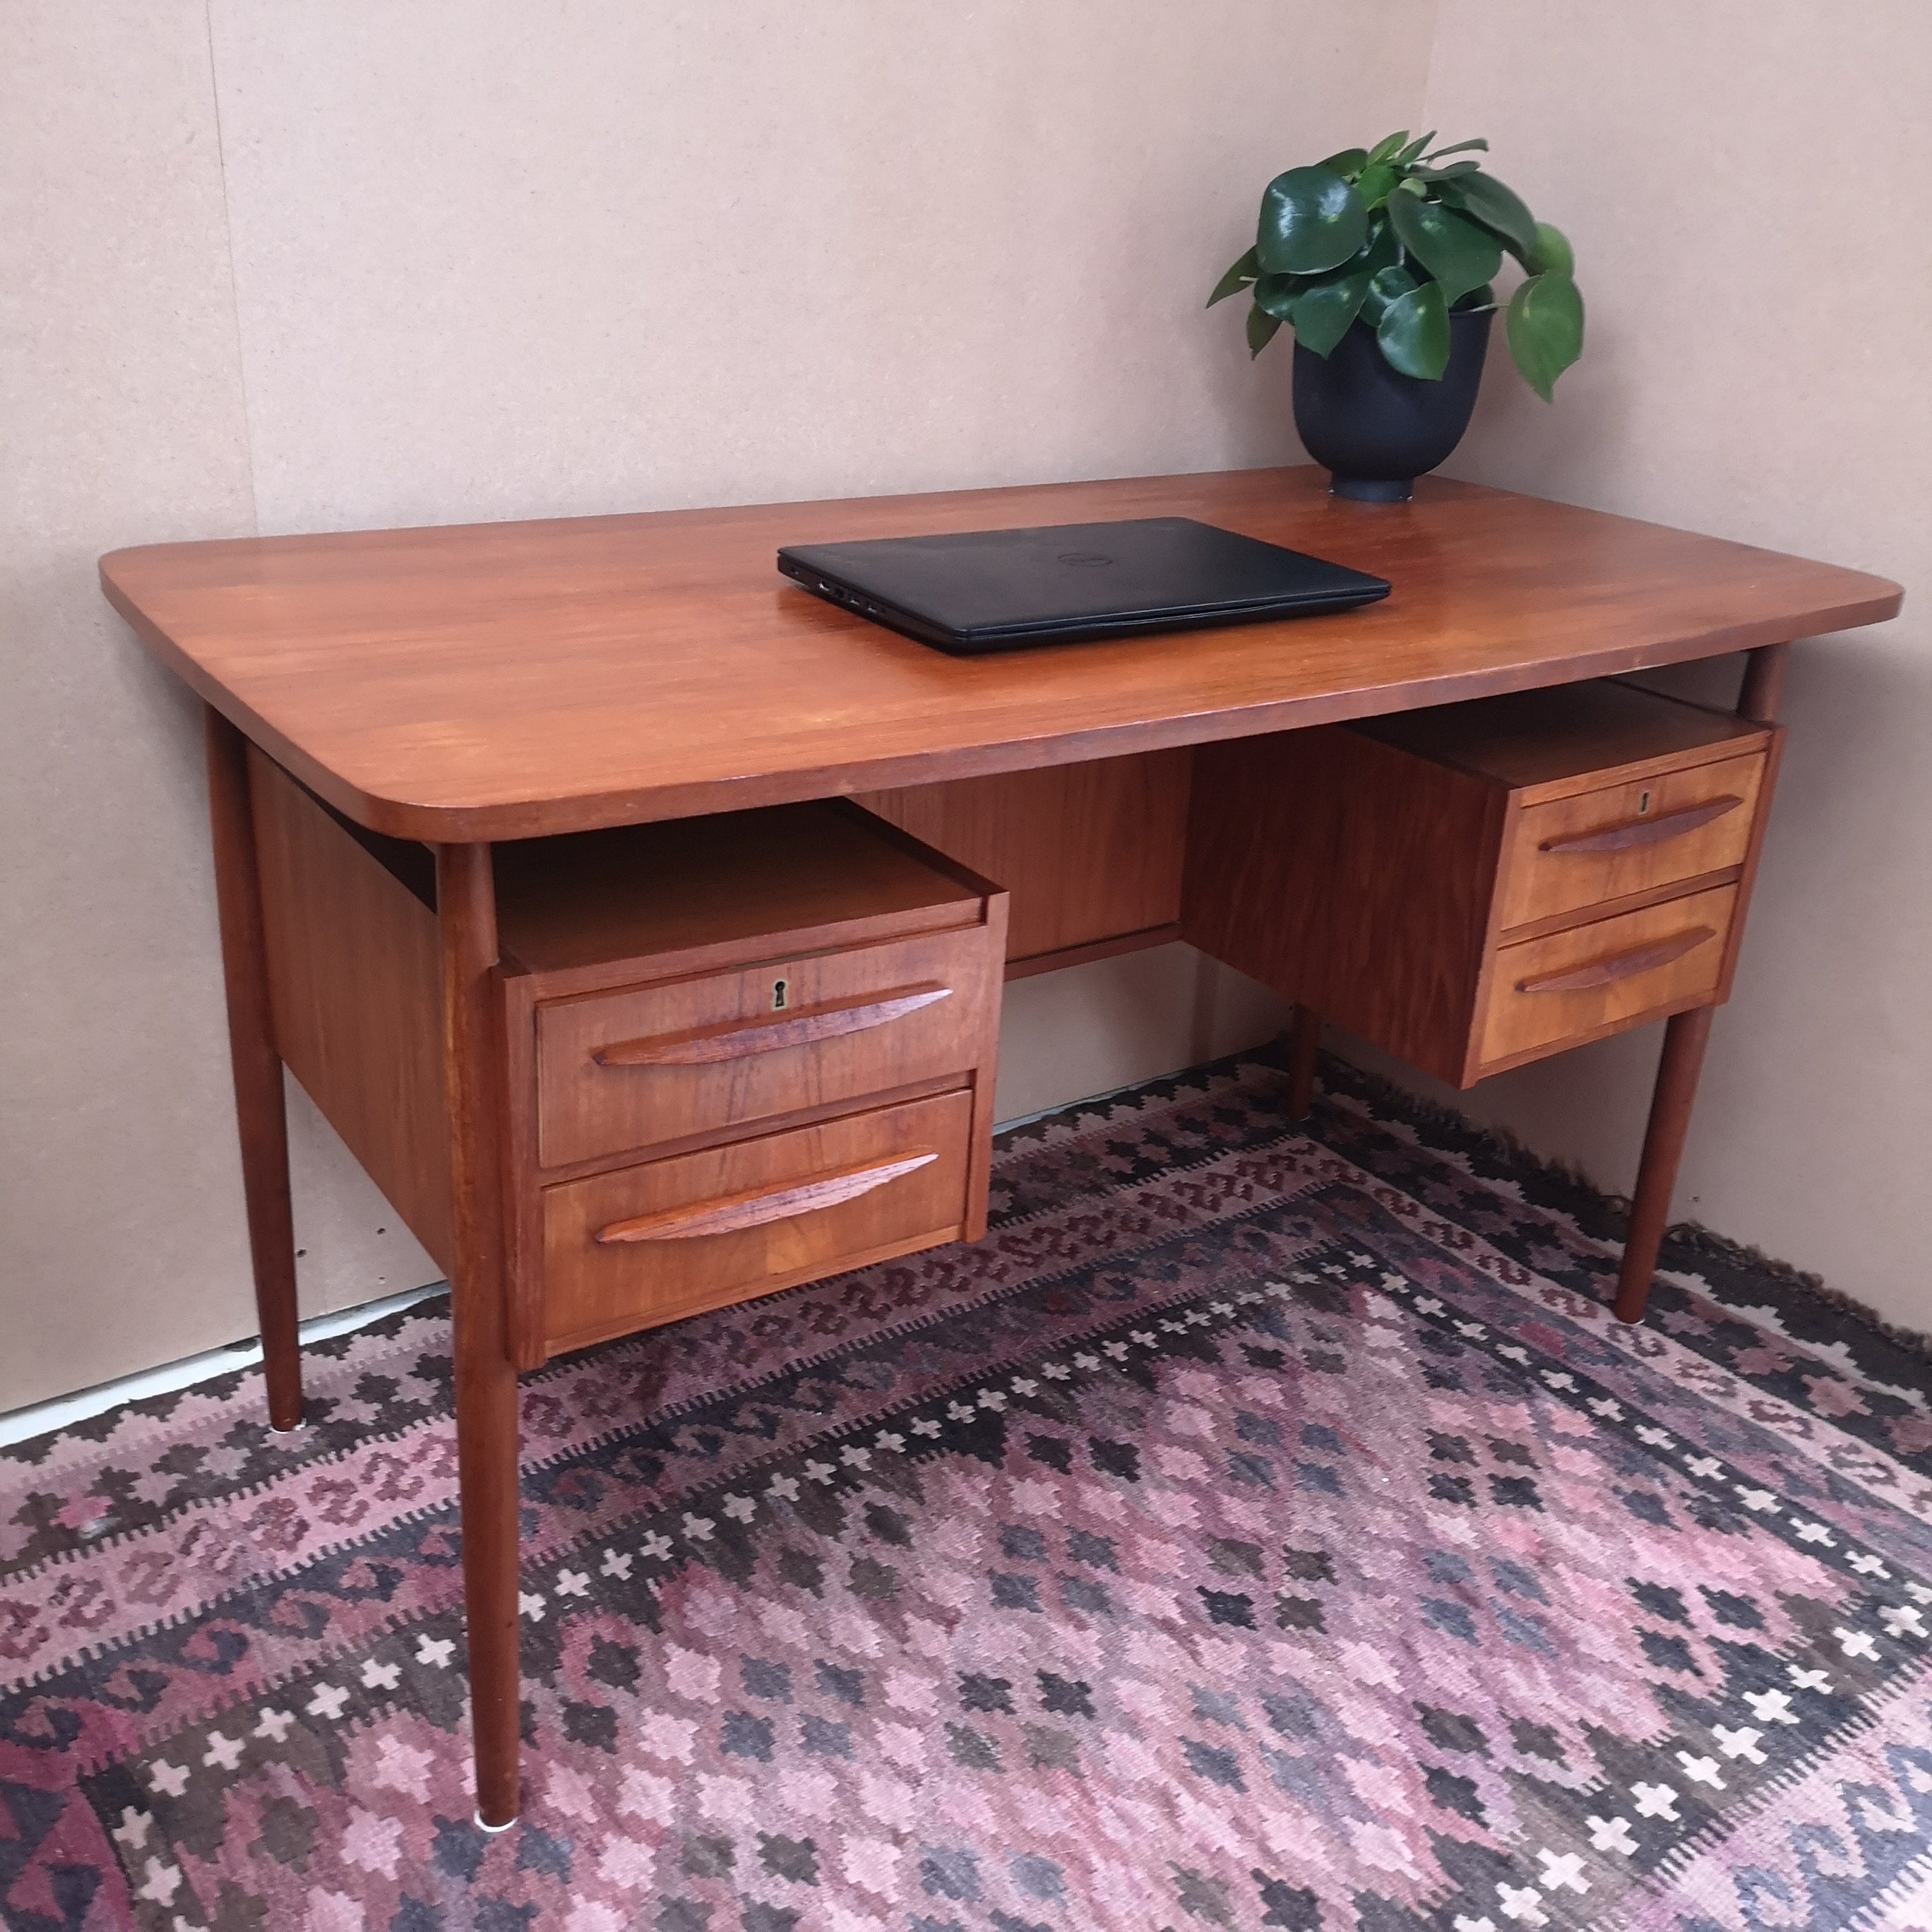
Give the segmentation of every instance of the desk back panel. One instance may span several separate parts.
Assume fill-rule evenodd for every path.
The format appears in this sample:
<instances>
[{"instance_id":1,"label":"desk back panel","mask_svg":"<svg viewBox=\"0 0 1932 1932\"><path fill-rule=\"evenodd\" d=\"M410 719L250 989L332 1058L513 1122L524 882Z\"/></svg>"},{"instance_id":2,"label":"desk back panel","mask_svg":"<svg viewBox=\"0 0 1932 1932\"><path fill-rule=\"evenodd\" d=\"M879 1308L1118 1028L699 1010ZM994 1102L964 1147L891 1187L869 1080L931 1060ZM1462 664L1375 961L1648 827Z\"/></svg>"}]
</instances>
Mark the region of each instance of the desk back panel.
<instances>
[{"instance_id":1,"label":"desk back panel","mask_svg":"<svg viewBox=\"0 0 1932 1932\"><path fill-rule=\"evenodd\" d=\"M1010 898L1007 977L1016 977L1178 938L1193 752L1186 748L860 795L860 804L1007 890Z\"/></svg>"}]
</instances>

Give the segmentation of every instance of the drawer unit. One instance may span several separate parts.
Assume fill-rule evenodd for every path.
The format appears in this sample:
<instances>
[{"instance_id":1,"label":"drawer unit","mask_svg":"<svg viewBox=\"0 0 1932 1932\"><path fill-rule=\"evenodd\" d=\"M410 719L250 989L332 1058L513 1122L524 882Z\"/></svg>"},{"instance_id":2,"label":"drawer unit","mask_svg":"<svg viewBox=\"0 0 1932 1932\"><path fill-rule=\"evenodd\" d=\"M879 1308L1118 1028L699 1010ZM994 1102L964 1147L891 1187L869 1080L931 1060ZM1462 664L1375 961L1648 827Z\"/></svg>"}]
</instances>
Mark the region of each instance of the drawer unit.
<instances>
[{"instance_id":1,"label":"drawer unit","mask_svg":"<svg viewBox=\"0 0 1932 1932\"><path fill-rule=\"evenodd\" d=\"M766 958L741 968L539 1004L536 1018L538 1153L550 1168L740 1126L957 1074L977 1063L990 1023L995 1025L1003 961L988 954L982 925L860 948Z\"/></svg>"},{"instance_id":2,"label":"drawer unit","mask_svg":"<svg viewBox=\"0 0 1932 1932\"><path fill-rule=\"evenodd\" d=\"M499 849L498 887L507 1052L512 1348L519 1366L536 1366L552 1353L983 1230L1006 912L1004 892L854 805L829 801Z\"/></svg>"},{"instance_id":3,"label":"drawer unit","mask_svg":"<svg viewBox=\"0 0 1932 1932\"><path fill-rule=\"evenodd\" d=\"M1781 738L1778 729L1609 680L1200 748L1192 794L1183 936L1327 1019L1457 1087L1546 1054L1726 996Z\"/></svg>"},{"instance_id":4,"label":"drawer unit","mask_svg":"<svg viewBox=\"0 0 1932 1932\"><path fill-rule=\"evenodd\" d=\"M538 1366L551 1352L937 1243L983 1234L1007 910L1005 892L854 804L832 800L494 847L502 1060L500 1127L511 1353L518 1368ZM434 867L422 848L352 828L258 752L248 763L252 818L266 854L264 919L279 1051L410 1226L446 1270L453 1262Z\"/></svg>"},{"instance_id":5,"label":"drawer unit","mask_svg":"<svg viewBox=\"0 0 1932 1932\"><path fill-rule=\"evenodd\" d=\"M602 1173L544 1190L542 1210L544 1342L548 1350L571 1348L960 1237L967 1224L973 1096L959 1090L924 1100L838 1117L818 1124Z\"/></svg>"}]
</instances>

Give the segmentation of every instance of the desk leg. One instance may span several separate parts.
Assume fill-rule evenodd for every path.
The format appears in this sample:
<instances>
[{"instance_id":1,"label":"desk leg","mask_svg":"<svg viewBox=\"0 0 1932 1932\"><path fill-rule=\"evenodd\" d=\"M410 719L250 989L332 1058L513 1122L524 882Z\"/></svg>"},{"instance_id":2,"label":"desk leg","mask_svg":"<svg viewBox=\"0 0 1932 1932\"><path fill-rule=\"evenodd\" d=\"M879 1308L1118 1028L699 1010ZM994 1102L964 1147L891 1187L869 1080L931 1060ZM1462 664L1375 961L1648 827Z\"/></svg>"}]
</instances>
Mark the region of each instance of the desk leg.
<instances>
[{"instance_id":1,"label":"desk leg","mask_svg":"<svg viewBox=\"0 0 1932 1932\"><path fill-rule=\"evenodd\" d=\"M1669 1019L1647 1128L1614 1307L1618 1319L1634 1324L1644 1316L1715 1007L1708 1005L1676 1015Z\"/></svg>"},{"instance_id":2,"label":"desk leg","mask_svg":"<svg viewBox=\"0 0 1932 1932\"><path fill-rule=\"evenodd\" d=\"M1736 707L1738 715L1752 722L1769 724L1776 719L1790 650L1789 644L1781 643L1755 648L1748 652Z\"/></svg>"},{"instance_id":3,"label":"desk leg","mask_svg":"<svg viewBox=\"0 0 1932 1932\"><path fill-rule=\"evenodd\" d=\"M1644 1315L1715 1007L1708 1006L1676 1016L1669 1020L1648 1121L1615 1304L1616 1316L1624 1322L1639 1322ZM1768 724L1776 719L1790 650L1789 644L1780 642L1750 650L1736 708L1740 717ZM1748 892L1752 866L1748 864L1744 891Z\"/></svg>"},{"instance_id":4,"label":"desk leg","mask_svg":"<svg viewBox=\"0 0 1932 1932\"><path fill-rule=\"evenodd\" d=\"M1294 1008L1290 1035L1288 1076L1288 1112L1292 1118L1304 1119L1312 1112L1312 1090L1321 1037L1322 1022L1319 1015L1304 1002Z\"/></svg>"},{"instance_id":5,"label":"desk leg","mask_svg":"<svg viewBox=\"0 0 1932 1932\"><path fill-rule=\"evenodd\" d=\"M452 1321L464 1586L478 1821L493 1829L508 1825L518 1814L519 1754L518 1384L508 1346L502 1196L506 1143L501 1011L492 978L497 948L491 850L487 844L436 848L436 877L442 972L445 1058L452 1184Z\"/></svg>"},{"instance_id":6,"label":"desk leg","mask_svg":"<svg viewBox=\"0 0 1932 1932\"><path fill-rule=\"evenodd\" d=\"M204 710L212 840L246 1212L271 1424L278 1432L296 1430L303 1418L295 1258L283 1072L273 1034L260 886L244 734L211 706Z\"/></svg>"}]
</instances>

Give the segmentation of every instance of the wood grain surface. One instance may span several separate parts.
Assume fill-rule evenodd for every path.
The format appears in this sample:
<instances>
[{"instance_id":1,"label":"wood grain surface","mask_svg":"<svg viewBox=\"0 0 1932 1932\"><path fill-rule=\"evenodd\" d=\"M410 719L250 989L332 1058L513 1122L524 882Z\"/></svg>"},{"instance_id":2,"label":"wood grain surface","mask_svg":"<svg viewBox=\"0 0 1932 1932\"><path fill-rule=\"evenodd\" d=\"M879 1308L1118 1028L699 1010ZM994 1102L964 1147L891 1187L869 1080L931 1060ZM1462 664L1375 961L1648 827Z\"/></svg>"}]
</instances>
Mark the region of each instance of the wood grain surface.
<instances>
[{"instance_id":1,"label":"wood grain surface","mask_svg":"<svg viewBox=\"0 0 1932 1932\"><path fill-rule=\"evenodd\" d=\"M1510 794L1500 784L1342 728L1330 728L1213 746L1196 754L1182 931L1188 941L1310 1010L1444 1081L1460 1084L1467 1066L1471 1024L1492 926L1494 885Z\"/></svg>"},{"instance_id":2,"label":"wood grain surface","mask_svg":"<svg viewBox=\"0 0 1932 1932\"><path fill-rule=\"evenodd\" d=\"M967 1191L974 1181L974 1096L964 1089L910 1103L844 1114L807 1127L744 1140L675 1158L641 1162L542 1190L544 1324L550 1353L776 1292L796 1283L959 1238L969 1229ZM681 1240L636 1240L630 1232L674 1228L680 1220L695 1221ZM770 1219L756 1211L760 1197L777 1207Z\"/></svg>"},{"instance_id":3,"label":"wood grain surface","mask_svg":"<svg viewBox=\"0 0 1932 1932\"><path fill-rule=\"evenodd\" d=\"M1522 692L1508 696L1363 721L1359 731L1438 764L1488 778L1520 793L1526 806L1546 802L1583 790L1600 790L1625 766L1652 772L1747 753L1768 741L1766 727L1731 713L1610 679L1588 684Z\"/></svg>"},{"instance_id":4,"label":"wood grain surface","mask_svg":"<svg viewBox=\"0 0 1932 1932\"><path fill-rule=\"evenodd\" d=\"M1704 657L1882 620L1898 609L1898 587L1874 576L1577 508L1429 477L1406 506L1359 505L1328 498L1324 473L1310 467L524 524L238 540L118 550L101 561L106 594L165 663L325 800L372 830L438 842L500 840L1012 770L1272 731ZM773 553L783 543L1178 514L1389 577L1393 595L1357 611L1275 623L954 658L832 608L777 575Z\"/></svg>"},{"instance_id":5,"label":"wood grain surface","mask_svg":"<svg viewBox=\"0 0 1932 1932\"><path fill-rule=\"evenodd\" d=\"M882 832L876 820L843 803L828 802L496 846L494 854L500 937L507 969L557 976L654 956L692 958L708 946L734 946L750 934L809 933L871 920L880 931L918 930L979 920L985 884Z\"/></svg>"},{"instance_id":6,"label":"wood grain surface","mask_svg":"<svg viewBox=\"0 0 1932 1932\"><path fill-rule=\"evenodd\" d=\"M1006 888L1010 896L1008 952L1018 976L1138 943L1156 944L1172 936L1178 919L1192 754L1181 748L861 795L866 808Z\"/></svg>"},{"instance_id":7,"label":"wood grain surface","mask_svg":"<svg viewBox=\"0 0 1932 1932\"><path fill-rule=\"evenodd\" d=\"M298 1428L304 1415L298 1333L298 1298L283 1063L274 1013L274 995L266 946L262 835L251 794L248 742L219 712L207 709L204 718L212 840L246 1213L272 1427L283 1432Z\"/></svg>"},{"instance_id":8,"label":"wood grain surface","mask_svg":"<svg viewBox=\"0 0 1932 1932\"><path fill-rule=\"evenodd\" d=\"M1621 784L1522 808L1513 814L1508 830L1500 926L1511 928L1740 866L1751 839L1768 753L1760 750L1741 758L1627 780Z\"/></svg>"},{"instance_id":9,"label":"wood grain surface","mask_svg":"<svg viewBox=\"0 0 1932 1932\"><path fill-rule=\"evenodd\" d=\"M983 922L892 942L766 960L754 966L539 1004L537 1012L536 1072L541 1161L549 1169L810 1108L932 1080L970 1076L999 1026L1002 964L992 927ZM731 1058L680 1058L655 1048L730 1027L727 1040L771 1027L775 984L804 1011L793 1038ZM897 1004L897 1016L848 1030L826 1030L842 1004L848 1015ZM893 998L924 986L935 996Z\"/></svg>"},{"instance_id":10,"label":"wood grain surface","mask_svg":"<svg viewBox=\"0 0 1932 1932\"><path fill-rule=\"evenodd\" d=\"M1489 986L1486 1006L1477 1020L1478 1072L1484 1076L1539 1056L1556 1044L1573 1046L1696 1004L1716 1001L1738 892L1734 884L1681 898L1500 948Z\"/></svg>"},{"instance_id":11,"label":"wood grain surface","mask_svg":"<svg viewBox=\"0 0 1932 1932\"><path fill-rule=\"evenodd\" d=\"M498 956L493 874L487 846L440 847L436 853L446 1120L451 1173L452 1333L466 1645L478 1820L499 1828L516 1816L520 1798L518 1395L508 1327L503 1153L506 1137L501 1012L493 973Z\"/></svg>"},{"instance_id":12,"label":"wood grain surface","mask_svg":"<svg viewBox=\"0 0 1932 1932\"><path fill-rule=\"evenodd\" d=\"M442 955L436 916L260 752L250 749L249 780L260 854L265 950L278 1049L285 1064L431 1257L447 1273L453 1265L450 1164L442 1034Z\"/></svg>"},{"instance_id":13,"label":"wood grain surface","mask_svg":"<svg viewBox=\"0 0 1932 1932\"><path fill-rule=\"evenodd\" d=\"M696 1238L752 1228L840 1205L939 1160L938 1151L928 1149L882 1160L863 1162L776 1187L760 1188L708 1202L693 1203L613 1223L598 1231L592 1238L600 1244Z\"/></svg>"}]
</instances>

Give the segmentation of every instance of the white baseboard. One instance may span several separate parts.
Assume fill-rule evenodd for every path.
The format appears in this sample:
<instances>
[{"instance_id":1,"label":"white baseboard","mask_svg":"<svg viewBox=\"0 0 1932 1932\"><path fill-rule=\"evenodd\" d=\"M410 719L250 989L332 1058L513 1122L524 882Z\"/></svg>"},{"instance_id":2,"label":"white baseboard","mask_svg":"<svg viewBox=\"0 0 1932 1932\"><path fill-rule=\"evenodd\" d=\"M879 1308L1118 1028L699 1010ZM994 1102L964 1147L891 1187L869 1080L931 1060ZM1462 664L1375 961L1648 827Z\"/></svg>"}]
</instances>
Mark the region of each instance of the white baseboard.
<instances>
[{"instance_id":1,"label":"white baseboard","mask_svg":"<svg viewBox=\"0 0 1932 1932\"><path fill-rule=\"evenodd\" d=\"M198 1354L41 1402L0 1414L0 1448L73 1424L124 1402L178 1390L260 1362L262 1352L257 1338ZM439 1282L320 1316L300 1324L299 1338L304 1345L350 1332L442 1292L446 1284Z\"/></svg>"}]
</instances>

